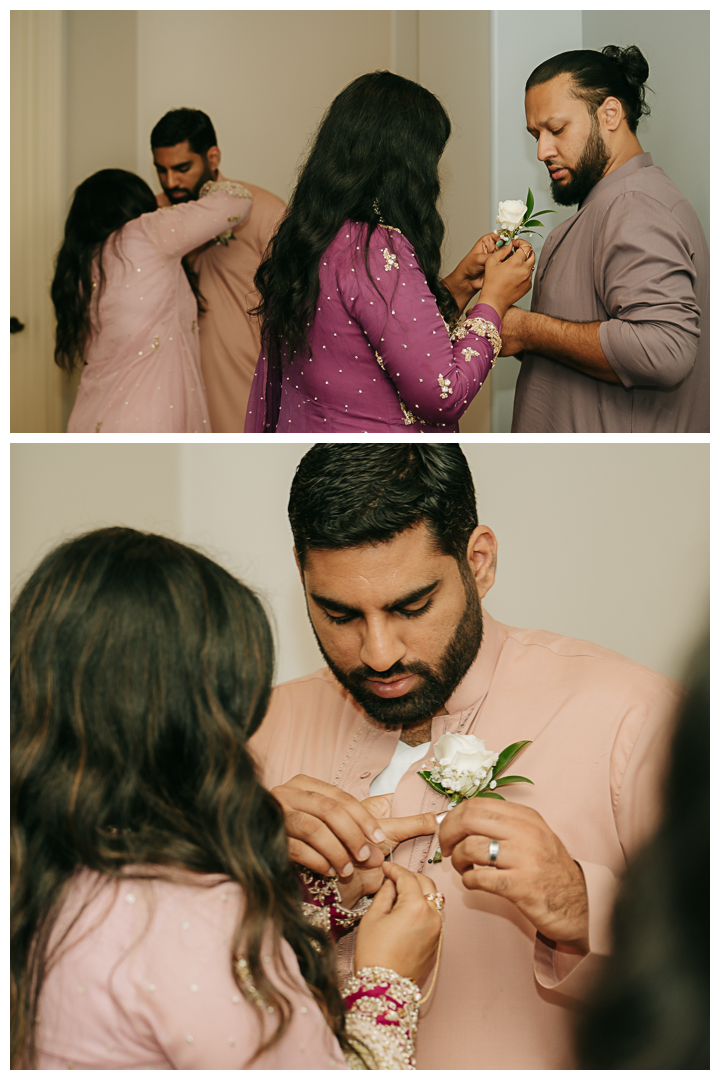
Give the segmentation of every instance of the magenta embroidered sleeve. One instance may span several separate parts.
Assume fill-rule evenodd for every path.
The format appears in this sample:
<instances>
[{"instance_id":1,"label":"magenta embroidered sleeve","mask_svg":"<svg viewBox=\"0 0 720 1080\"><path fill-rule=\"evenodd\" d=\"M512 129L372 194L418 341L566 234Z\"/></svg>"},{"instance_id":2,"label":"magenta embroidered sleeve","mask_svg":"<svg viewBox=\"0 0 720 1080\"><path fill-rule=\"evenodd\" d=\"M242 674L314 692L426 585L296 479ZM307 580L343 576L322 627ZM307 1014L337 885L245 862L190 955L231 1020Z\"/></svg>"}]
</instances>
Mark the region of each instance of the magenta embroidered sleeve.
<instances>
[{"instance_id":1,"label":"magenta embroidered sleeve","mask_svg":"<svg viewBox=\"0 0 720 1080\"><path fill-rule=\"evenodd\" d=\"M337 942L344 934L355 927L370 906L371 898L363 897L353 909L348 909L343 905L336 879L325 877L302 866L297 867L303 895L303 914L312 924L325 930L333 941Z\"/></svg>"},{"instance_id":2,"label":"magenta embroidered sleeve","mask_svg":"<svg viewBox=\"0 0 720 1080\"><path fill-rule=\"evenodd\" d=\"M345 1054L352 1069L389 1069L412 1070L416 1067L414 1056L420 998L420 991L415 981L399 976L394 970L378 967L362 968L347 981L344 990L344 1001L346 1009L346 1034L356 1057Z\"/></svg>"},{"instance_id":3,"label":"magenta embroidered sleeve","mask_svg":"<svg viewBox=\"0 0 720 1080\"><path fill-rule=\"evenodd\" d=\"M403 402L419 419L432 423L456 422L463 414L485 380L500 351L500 319L492 306L477 304L459 326L450 331L444 321L409 242L397 230L378 227L371 237L368 262L370 278L364 264L364 227L358 230L347 264L339 267L338 280L345 305L365 333L376 354L377 361L394 383Z\"/></svg>"}]
</instances>

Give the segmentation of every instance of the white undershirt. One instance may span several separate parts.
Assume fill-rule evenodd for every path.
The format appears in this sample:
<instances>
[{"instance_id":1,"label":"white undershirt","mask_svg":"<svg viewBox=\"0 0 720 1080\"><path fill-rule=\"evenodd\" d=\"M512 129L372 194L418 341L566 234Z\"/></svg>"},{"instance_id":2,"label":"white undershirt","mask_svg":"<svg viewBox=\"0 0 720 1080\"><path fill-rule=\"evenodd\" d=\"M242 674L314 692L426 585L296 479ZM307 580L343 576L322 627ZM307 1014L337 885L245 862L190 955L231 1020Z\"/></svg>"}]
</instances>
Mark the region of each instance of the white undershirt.
<instances>
[{"instance_id":1,"label":"white undershirt","mask_svg":"<svg viewBox=\"0 0 720 1080\"><path fill-rule=\"evenodd\" d=\"M374 796L394 793L401 779L413 764L425 756L431 745L431 740L417 746L411 746L399 740L391 761L388 765L370 784L370 795Z\"/></svg>"}]
</instances>

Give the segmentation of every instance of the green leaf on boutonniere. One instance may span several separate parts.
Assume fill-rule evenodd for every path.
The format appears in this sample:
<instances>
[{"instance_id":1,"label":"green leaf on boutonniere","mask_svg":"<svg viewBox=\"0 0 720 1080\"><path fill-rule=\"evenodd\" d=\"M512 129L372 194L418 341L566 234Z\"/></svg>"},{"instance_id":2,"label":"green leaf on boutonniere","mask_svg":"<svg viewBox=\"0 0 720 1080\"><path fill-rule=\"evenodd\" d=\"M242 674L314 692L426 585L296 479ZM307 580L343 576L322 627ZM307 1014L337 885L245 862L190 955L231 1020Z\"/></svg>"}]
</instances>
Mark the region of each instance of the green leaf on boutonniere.
<instances>
[{"instance_id":1,"label":"green leaf on boutonniere","mask_svg":"<svg viewBox=\"0 0 720 1080\"><path fill-rule=\"evenodd\" d=\"M436 791L441 794L447 796L447 793L441 785L432 780L430 772L419 772L418 774Z\"/></svg>"},{"instance_id":2,"label":"green leaf on boutonniere","mask_svg":"<svg viewBox=\"0 0 720 1080\"><path fill-rule=\"evenodd\" d=\"M537 217L548 214L558 212L553 209L545 209L547 210L534 211L534 216Z\"/></svg>"},{"instance_id":3,"label":"green leaf on boutonniere","mask_svg":"<svg viewBox=\"0 0 720 1080\"><path fill-rule=\"evenodd\" d=\"M532 192L529 187L526 202L526 218L528 218L532 215L534 207L534 198Z\"/></svg>"},{"instance_id":4,"label":"green leaf on boutonniere","mask_svg":"<svg viewBox=\"0 0 720 1080\"><path fill-rule=\"evenodd\" d=\"M476 794L474 797L489 797L499 799L506 802L505 797L491 790L485 789Z\"/></svg>"},{"instance_id":5,"label":"green leaf on boutonniere","mask_svg":"<svg viewBox=\"0 0 720 1080\"><path fill-rule=\"evenodd\" d=\"M508 776L500 778L496 782L496 786L498 787L509 784L522 782L529 783L534 785L534 782L522 776Z\"/></svg>"},{"instance_id":6,"label":"green leaf on boutonniere","mask_svg":"<svg viewBox=\"0 0 720 1080\"><path fill-rule=\"evenodd\" d=\"M499 775L509 764L514 758L525 746L530 744L531 740L524 740L510 745L501 752L492 773L492 778L496 779Z\"/></svg>"},{"instance_id":7,"label":"green leaf on boutonniere","mask_svg":"<svg viewBox=\"0 0 720 1080\"><path fill-rule=\"evenodd\" d=\"M543 226L542 222L534 218L524 223L523 228L528 228L532 226Z\"/></svg>"}]
</instances>

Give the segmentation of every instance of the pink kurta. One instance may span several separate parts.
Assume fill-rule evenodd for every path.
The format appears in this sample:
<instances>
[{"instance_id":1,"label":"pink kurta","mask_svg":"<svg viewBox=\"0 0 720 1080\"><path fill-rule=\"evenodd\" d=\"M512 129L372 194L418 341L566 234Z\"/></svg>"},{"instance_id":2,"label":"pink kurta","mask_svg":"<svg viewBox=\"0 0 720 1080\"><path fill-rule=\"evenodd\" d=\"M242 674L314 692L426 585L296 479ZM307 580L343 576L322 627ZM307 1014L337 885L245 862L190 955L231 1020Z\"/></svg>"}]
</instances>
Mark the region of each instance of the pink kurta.
<instances>
[{"instance_id":1,"label":"pink kurta","mask_svg":"<svg viewBox=\"0 0 720 1080\"><path fill-rule=\"evenodd\" d=\"M253 197L253 206L248 218L233 229L234 238L225 245L212 243L203 249L192 262L200 277L201 290L207 301L208 311L200 320L200 339L202 368L213 432L242 432L249 395L260 347L260 330L258 320L249 318L247 311L261 300L254 287L254 277L266 248L287 208L282 200L264 189L251 184L245 184Z\"/></svg>"},{"instance_id":2,"label":"pink kurta","mask_svg":"<svg viewBox=\"0 0 720 1080\"><path fill-rule=\"evenodd\" d=\"M75 877L55 930L67 925L85 897L93 897L47 975L40 997L38 1027L39 1069L347 1069L342 1052L301 978L293 951L284 943L283 953L294 984L284 981L271 961L263 961L272 980L289 999L294 1009L290 1026L278 1044L247 1065L260 1040L260 1016L239 991L231 973L230 944L242 902L240 886L217 875L186 875L183 882L127 880L117 883L85 870ZM276 1018L265 1012L266 1032L271 1033ZM99 895L93 890L105 882Z\"/></svg>"},{"instance_id":3,"label":"pink kurta","mask_svg":"<svg viewBox=\"0 0 720 1080\"><path fill-rule=\"evenodd\" d=\"M113 234L105 244L102 262L106 280L99 302L93 306L93 323L98 327L89 344L77 398L68 425L68 432L209 432L211 428L201 371L196 302L181 263L182 256L246 217L253 203L248 192L239 185L227 184L198 200L144 214Z\"/></svg>"},{"instance_id":4,"label":"pink kurta","mask_svg":"<svg viewBox=\"0 0 720 1080\"><path fill-rule=\"evenodd\" d=\"M608 927L617 883L628 857L650 833L658 814L658 782L679 699L679 686L670 680L602 647L550 633L502 626L484 612L484 633L479 655L446 706L449 713L433 719L432 746L445 731L476 735L497 752L516 740L532 739L512 768L535 782L505 789L507 799L537 809L583 869L589 895L591 954L584 959L543 944L532 925L508 899L465 889L449 859L428 867L436 841L425 836L399 845L393 858L413 870L428 872L447 899L441 961L434 995L421 1010L416 1056L419 1069L550 1069L571 1067L572 1002L609 948ZM360 800L369 796L371 781L389 764L400 735L369 719L325 669L275 689L268 714L251 743L269 789L300 773L334 783ZM391 802L393 816L445 809L448 799L432 790L417 774L428 758L412 765L400 782ZM341 965L348 969L350 949L340 943Z\"/></svg>"}]
</instances>

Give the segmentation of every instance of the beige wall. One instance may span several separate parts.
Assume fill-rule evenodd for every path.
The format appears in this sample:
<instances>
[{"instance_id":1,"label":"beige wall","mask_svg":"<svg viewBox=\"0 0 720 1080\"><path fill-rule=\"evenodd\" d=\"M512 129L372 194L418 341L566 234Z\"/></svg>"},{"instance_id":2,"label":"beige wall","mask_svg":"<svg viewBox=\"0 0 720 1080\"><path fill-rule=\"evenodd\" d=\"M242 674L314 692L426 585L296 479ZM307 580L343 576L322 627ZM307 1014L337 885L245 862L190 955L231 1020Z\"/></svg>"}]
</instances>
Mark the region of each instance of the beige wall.
<instances>
[{"instance_id":1,"label":"beige wall","mask_svg":"<svg viewBox=\"0 0 720 1080\"><path fill-rule=\"evenodd\" d=\"M481 520L495 529L499 542L499 577L487 601L488 610L499 620L515 625L540 627L597 642L671 675L682 675L687 654L706 618L708 599L708 447L703 445L463 444L475 478ZM320 660L308 623L292 554L286 511L289 484L306 444L258 443L241 445L15 445L12 449L12 580L16 589L51 545L86 528L115 522L165 532L199 546L264 594L274 613L279 650L279 678L290 678L319 666Z\"/></svg>"},{"instance_id":2,"label":"beige wall","mask_svg":"<svg viewBox=\"0 0 720 1080\"><path fill-rule=\"evenodd\" d=\"M151 167L149 137L152 127L168 109L180 106L200 107L211 116L217 132L225 174L252 181L287 199L293 185L296 165L322 115L334 96L358 74L390 66L390 11L246 11L142 11L138 13L138 98L137 167L148 182L157 183Z\"/></svg>"}]
</instances>

